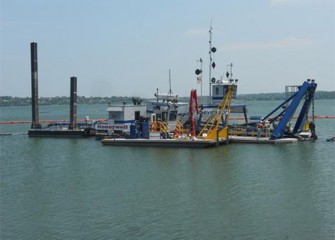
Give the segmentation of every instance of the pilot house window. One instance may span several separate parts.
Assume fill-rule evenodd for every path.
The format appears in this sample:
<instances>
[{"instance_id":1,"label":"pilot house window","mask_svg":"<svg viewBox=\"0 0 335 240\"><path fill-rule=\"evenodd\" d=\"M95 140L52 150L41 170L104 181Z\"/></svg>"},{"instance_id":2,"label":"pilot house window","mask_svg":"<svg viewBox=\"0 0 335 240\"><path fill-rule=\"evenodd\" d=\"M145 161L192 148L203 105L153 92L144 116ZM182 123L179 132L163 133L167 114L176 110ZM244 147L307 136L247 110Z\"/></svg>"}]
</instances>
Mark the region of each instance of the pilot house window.
<instances>
[{"instance_id":1,"label":"pilot house window","mask_svg":"<svg viewBox=\"0 0 335 240\"><path fill-rule=\"evenodd\" d=\"M215 95L219 95L219 87L216 87L215 90Z\"/></svg>"}]
</instances>

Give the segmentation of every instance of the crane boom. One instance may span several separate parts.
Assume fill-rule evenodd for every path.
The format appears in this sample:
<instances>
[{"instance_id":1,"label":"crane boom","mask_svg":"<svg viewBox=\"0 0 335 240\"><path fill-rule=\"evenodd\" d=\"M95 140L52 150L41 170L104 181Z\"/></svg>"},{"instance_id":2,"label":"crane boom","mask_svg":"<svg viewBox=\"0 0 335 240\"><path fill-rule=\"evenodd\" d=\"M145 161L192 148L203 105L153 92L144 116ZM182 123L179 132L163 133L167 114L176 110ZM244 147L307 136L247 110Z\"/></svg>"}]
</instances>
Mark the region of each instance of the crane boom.
<instances>
[{"instance_id":1,"label":"crane boom","mask_svg":"<svg viewBox=\"0 0 335 240\"><path fill-rule=\"evenodd\" d=\"M298 133L298 132L302 127L305 123L307 119L308 112L313 101L315 92L318 85L314 82L305 81L298 89L300 89L267 115L261 119L263 121L269 119L269 122L273 122L279 119L278 123L272 132L270 139L274 140L283 137L286 133L287 127L291 120L301 101L304 101L304 103L300 110L298 118L294 126L292 133L293 135ZM271 119L271 115L277 112L280 108L284 108L279 114L272 118Z\"/></svg>"}]
</instances>

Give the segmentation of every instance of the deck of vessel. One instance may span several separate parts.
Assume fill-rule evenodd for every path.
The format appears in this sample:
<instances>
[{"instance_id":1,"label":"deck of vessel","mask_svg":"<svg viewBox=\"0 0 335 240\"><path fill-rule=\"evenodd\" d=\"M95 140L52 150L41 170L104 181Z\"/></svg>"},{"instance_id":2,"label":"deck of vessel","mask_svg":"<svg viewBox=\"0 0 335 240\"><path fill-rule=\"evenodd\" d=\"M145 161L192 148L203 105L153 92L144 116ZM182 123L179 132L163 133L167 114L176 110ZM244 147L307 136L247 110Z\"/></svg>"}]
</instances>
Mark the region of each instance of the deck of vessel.
<instances>
[{"instance_id":1,"label":"deck of vessel","mask_svg":"<svg viewBox=\"0 0 335 240\"><path fill-rule=\"evenodd\" d=\"M220 141L212 140L207 140L197 139L193 140L187 139L130 139L118 138L115 138L111 139L104 139L101 141L103 145L118 146L125 146L156 147L160 147L183 148L205 148L212 147L216 146L220 144L226 143L226 140L218 140Z\"/></svg>"},{"instance_id":2,"label":"deck of vessel","mask_svg":"<svg viewBox=\"0 0 335 240\"><path fill-rule=\"evenodd\" d=\"M298 141L298 139L294 138L283 138L272 140L268 138L262 137L260 138L248 136L229 136L229 142L232 143L240 143L259 144L279 144L290 143L294 143Z\"/></svg>"}]
</instances>

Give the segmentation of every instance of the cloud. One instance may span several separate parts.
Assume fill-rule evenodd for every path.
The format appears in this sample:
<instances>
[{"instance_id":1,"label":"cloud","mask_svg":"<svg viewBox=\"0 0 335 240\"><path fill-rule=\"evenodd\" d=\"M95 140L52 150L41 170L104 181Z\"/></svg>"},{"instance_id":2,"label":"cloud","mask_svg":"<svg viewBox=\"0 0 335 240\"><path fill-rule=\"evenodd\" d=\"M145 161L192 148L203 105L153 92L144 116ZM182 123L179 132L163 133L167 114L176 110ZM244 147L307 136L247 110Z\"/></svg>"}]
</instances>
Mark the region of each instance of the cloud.
<instances>
[{"instance_id":1,"label":"cloud","mask_svg":"<svg viewBox=\"0 0 335 240\"><path fill-rule=\"evenodd\" d=\"M305 38L302 38L291 37L284 39L270 42L260 43L239 43L223 46L225 47L221 48L223 51L234 51L238 50L255 49L274 49L283 48L304 47L312 45L313 45L313 41L309 39Z\"/></svg>"},{"instance_id":2,"label":"cloud","mask_svg":"<svg viewBox=\"0 0 335 240\"><path fill-rule=\"evenodd\" d=\"M209 32L208 34L208 30L202 29L192 29L185 32L186 37L187 36L191 36L200 37L208 36Z\"/></svg>"}]
</instances>

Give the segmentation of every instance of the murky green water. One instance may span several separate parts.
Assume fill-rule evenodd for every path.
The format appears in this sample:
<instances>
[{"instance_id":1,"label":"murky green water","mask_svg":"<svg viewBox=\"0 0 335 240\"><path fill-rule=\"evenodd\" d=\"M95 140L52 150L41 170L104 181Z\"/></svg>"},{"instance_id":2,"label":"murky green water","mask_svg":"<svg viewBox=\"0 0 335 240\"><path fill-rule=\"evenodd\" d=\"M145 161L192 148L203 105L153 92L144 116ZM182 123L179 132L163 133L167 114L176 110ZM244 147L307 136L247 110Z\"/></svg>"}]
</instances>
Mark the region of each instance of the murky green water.
<instances>
[{"instance_id":1,"label":"murky green water","mask_svg":"<svg viewBox=\"0 0 335 240\"><path fill-rule=\"evenodd\" d=\"M319 139L315 142L299 142L295 144L279 145L245 145L233 144L211 149L173 149L122 147L103 147L100 142L90 139L34 139L21 134L0 137L1 143L1 213L1 239L265 239L335 239L335 143L325 139L335 135L335 119L318 119L316 123ZM1 108L1 120L30 120L30 107ZM69 114L68 106L40 107L41 119L67 119ZM78 119L88 115L92 118L106 117L104 105L89 105L78 108ZM277 106L279 102L253 102L248 103L250 115L262 115ZM316 101L316 115L335 115L334 101ZM26 133L30 125L0 125L1 132Z\"/></svg>"}]
</instances>

